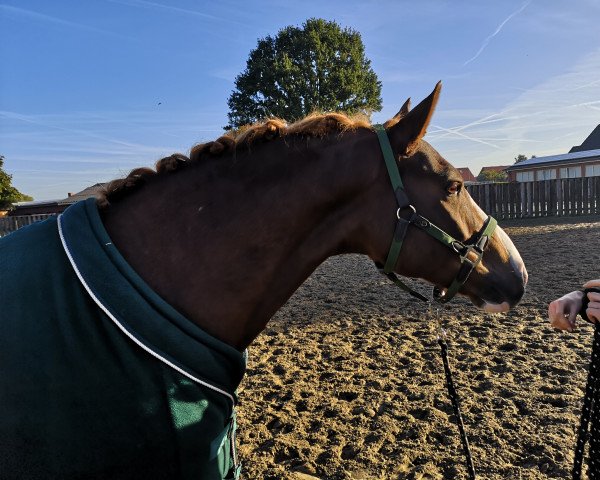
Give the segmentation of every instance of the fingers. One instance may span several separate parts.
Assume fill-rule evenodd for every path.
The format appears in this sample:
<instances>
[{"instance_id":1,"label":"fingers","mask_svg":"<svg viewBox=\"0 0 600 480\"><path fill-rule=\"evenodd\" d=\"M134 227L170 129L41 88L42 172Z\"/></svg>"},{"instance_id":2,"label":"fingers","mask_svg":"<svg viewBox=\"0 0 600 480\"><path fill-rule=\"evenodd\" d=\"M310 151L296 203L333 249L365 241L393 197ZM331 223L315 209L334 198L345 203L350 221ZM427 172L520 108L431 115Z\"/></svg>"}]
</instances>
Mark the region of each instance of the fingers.
<instances>
[{"instance_id":1,"label":"fingers","mask_svg":"<svg viewBox=\"0 0 600 480\"><path fill-rule=\"evenodd\" d=\"M586 314L589 320L595 323L600 319L600 293L593 292L589 292L587 295L589 302L586 310Z\"/></svg>"},{"instance_id":2,"label":"fingers","mask_svg":"<svg viewBox=\"0 0 600 480\"><path fill-rule=\"evenodd\" d=\"M569 293L550 303L548 310L548 314L550 322L553 327L558 329L571 331L575 328L577 315L582 305L583 293L579 291L575 291Z\"/></svg>"},{"instance_id":3,"label":"fingers","mask_svg":"<svg viewBox=\"0 0 600 480\"><path fill-rule=\"evenodd\" d=\"M594 323L597 323L600 319L600 308L596 309L587 308L586 312L588 319Z\"/></svg>"},{"instance_id":4,"label":"fingers","mask_svg":"<svg viewBox=\"0 0 600 480\"><path fill-rule=\"evenodd\" d=\"M575 327L575 325L569 321L568 317L567 317L561 316L563 317L559 317L551 318L550 321L552 327L560 330L573 331Z\"/></svg>"},{"instance_id":5,"label":"fingers","mask_svg":"<svg viewBox=\"0 0 600 480\"><path fill-rule=\"evenodd\" d=\"M587 295L588 298L590 302L600 302L600 293L594 292L589 292Z\"/></svg>"},{"instance_id":6,"label":"fingers","mask_svg":"<svg viewBox=\"0 0 600 480\"><path fill-rule=\"evenodd\" d=\"M579 310L572 307L568 314L568 321L571 326L571 332L576 326L576 321Z\"/></svg>"},{"instance_id":7,"label":"fingers","mask_svg":"<svg viewBox=\"0 0 600 480\"><path fill-rule=\"evenodd\" d=\"M562 330L572 331L576 326L576 318L579 312L582 307L583 293L579 291L574 291L550 303L548 309L548 315L551 325L555 328ZM587 295L589 302L585 313L590 321L595 323L600 321L600 293L590 291ZM600 279L595 279L584 284L584 288L600 287Z\"/></svg>"},{"instance_id":8,"label":"fingers","mask_svg":"<svg viewBox=\"0 0 600 480\"><path fill-rule=\"evenodd\" d=\"M594 279L596 280L591 280L587 282L583 285L583 288L587 288L600 287L600 279Z\"/></svg>"},{"instance_id":9,"label":"fingers","mask_svg":"<svg viewBox=\"0 0 600 480\"><path fill-rule=\"evenodd\" d=\"M572 331L575 326L575 322L576 312L573 314L567 310L569 303L565 301L563 296L563 298L554 301L549 304L548 315L551 325L555 328L562 330Z\"/></svg>"},{"instance_id":10,"label":"fingers","mask_svg":"<svg viewBox=\"0 0 600 480\"><path fill-rule=\"evenodd\" d=\"M600 320L600 294L591 292L587 295L590 301L586 310L586 312L588 319L595 323Z\"/></svg>"}]
</instances>

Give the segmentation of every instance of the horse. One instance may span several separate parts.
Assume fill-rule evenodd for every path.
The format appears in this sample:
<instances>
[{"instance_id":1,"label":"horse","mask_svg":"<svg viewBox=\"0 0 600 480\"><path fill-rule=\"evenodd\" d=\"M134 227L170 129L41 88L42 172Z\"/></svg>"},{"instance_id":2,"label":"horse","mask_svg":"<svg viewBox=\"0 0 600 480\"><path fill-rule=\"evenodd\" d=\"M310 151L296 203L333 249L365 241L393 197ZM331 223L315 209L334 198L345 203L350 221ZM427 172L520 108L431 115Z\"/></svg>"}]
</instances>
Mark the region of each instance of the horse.
<instances>
[{"instance_id":1,"label":"horse","mask_svg":"<svg viewBox=\"0 0 600 480\"><path fill-rule=\"evenodd\" d=\"M430 95L410 110L410 98L393 118L377 128L365 118L335 113L313 114L290 125L273 118L192 148L189 157L178 153L158 161L155 168L134 169L127 177L109 183L99 197L76 203L59 216L21 229L0 240L0 290L2 297L0 348L0 462L3 478L236 478L240 473L235 447L235 393L245 371L245 351L275 313L320 263L331 256L349 253L365 254L394 281L397 275L423 279L436 287L438 300L445 302L458 293L489 312L504 312L516 305L524 294L528 271L510 238L469 196L459 172L423 139L440 94L440 82Z\"/></svg>"}]
</instances>

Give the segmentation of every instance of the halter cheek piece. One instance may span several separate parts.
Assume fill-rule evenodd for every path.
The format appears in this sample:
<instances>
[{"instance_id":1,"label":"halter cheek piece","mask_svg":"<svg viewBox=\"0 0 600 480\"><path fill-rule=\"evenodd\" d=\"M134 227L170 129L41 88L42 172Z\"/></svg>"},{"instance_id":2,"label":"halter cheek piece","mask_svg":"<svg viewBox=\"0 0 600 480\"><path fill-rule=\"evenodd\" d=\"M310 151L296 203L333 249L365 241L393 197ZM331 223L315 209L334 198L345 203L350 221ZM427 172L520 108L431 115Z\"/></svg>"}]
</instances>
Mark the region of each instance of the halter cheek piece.
<instances>
[{"instance_id":1,"label":"halter cheek piece","mask_svg":"<svg viewBox=\"0 0 600 480\"><path fill-rule=\"evenodd\" d=\"M461 264L459 271L445 293L434 287L433 295L436 300L442 303L447 303L452 299L467 280L470 274L482 260L484 250L497 225L497 221L489 215L472 243L467 244L457 240L424 217L418 214L407 197L391 145L385 129L382 125L375 125L374 128L377 134L388 172L396 198L399 207L396 212L397 220L395 231L384 267L378 266L380 271L396 284L400 288L417 298L427 302L426 297L412 289L401 281L393 271L398 259L405 236L409 225L413 225L423 230L459 255ZM401 215L405 211L409 213L406 218Z\"/></svg>"}]
</instances>

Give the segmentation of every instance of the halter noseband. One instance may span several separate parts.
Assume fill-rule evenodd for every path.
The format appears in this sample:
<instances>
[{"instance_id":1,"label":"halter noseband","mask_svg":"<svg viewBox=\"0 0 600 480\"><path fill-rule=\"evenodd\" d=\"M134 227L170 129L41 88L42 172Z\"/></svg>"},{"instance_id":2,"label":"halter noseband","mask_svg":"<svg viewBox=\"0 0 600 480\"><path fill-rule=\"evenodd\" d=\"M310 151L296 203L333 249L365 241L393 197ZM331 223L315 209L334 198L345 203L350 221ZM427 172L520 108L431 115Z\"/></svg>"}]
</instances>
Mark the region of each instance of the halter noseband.
<instances>
[{"instance_id":1,"label":"halter noseband","mask_svg":"<svg viewBox=\"0 0 600 480\"><path fill-rule=\"evenodd\" d=\"M428 299L402 282L393 271L398 259L405 236L409 225L413 225L423 230L459 255L461 266L456 276L444 294L435 286L433 290L433 295L436 300L442 303L447 303L452 299L467 280L471 273L482 260L484 249L491 238L497 226L497 221L489 215L472 243L467 244L457 240L424 217L418 214L407 197L391 145L385 129L382 125L374 125L398 205L396 214L397 220L395 231L385 264L380 270L385 275L399 287L421 300L427 301ZM401 216L401 212L409 210L409 216L405 218Z\"/></svg>"}]
</instances>

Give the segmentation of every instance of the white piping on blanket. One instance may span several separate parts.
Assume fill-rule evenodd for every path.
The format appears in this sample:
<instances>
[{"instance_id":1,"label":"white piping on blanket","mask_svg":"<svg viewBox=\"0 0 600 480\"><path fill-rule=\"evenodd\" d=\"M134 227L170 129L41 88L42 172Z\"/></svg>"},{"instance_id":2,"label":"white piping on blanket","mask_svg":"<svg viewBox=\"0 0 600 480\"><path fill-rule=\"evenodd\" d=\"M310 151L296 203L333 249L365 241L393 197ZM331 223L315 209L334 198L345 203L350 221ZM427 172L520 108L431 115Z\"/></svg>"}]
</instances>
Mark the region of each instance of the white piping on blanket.
<instances>
[{"instance_id":1,"label":"white piping on blanket","mask_svg":"<svg viewBox=\"0 0 600 480\"><path fill-rule=\"evenodd\" d=\"M87 292L94 301L123 333L145 351L186 377L195 382L228 397L235 407L234 397L225 391L195 377L163 357L141 342L126 329L111 313L100 301L94 294L81 274L69 250L65 239L63 235L61 220L62 215L58 215L58 228L59 234L64 250L78 278Z\"/></svg>"}]
</instances>

